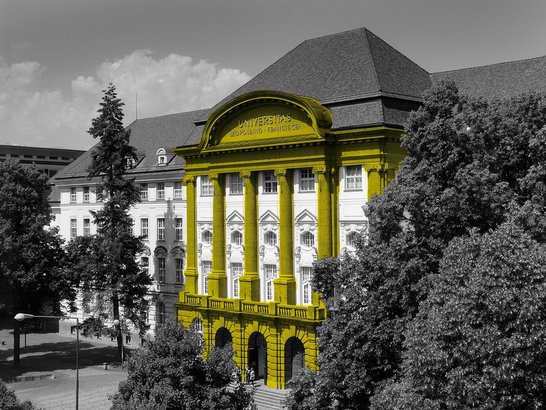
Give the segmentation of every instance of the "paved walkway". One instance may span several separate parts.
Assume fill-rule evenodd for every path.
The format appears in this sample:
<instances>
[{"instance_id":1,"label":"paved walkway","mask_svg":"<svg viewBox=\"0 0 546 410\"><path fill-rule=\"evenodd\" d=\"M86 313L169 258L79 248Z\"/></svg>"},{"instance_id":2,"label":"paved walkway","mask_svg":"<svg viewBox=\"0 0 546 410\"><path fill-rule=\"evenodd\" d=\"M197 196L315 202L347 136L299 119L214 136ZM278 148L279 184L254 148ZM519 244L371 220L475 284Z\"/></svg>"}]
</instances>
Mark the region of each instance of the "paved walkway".
<instances>
[{"instance_id":1,"label":"paved walkway","mask_svg":"<svg viewBox=\"0 0 546 410\"><path fill-rule=\"evenodd\" d=\"M75 409L76 369L75 371L76 336L54 333L35 333L27 334L25 347L24 335L21 335L21 362L18 368L13 367L13 341L12 321L0 322L0 342L6 342L0 345L0 377L17 395L22 400L30 400L38 407L46 409ZM81 410L109 409L111 404L107 397L116 392L119 382L126 378L126 372L121 369L118 362L116 344L108 338L95 339L80 337L79 406ZM22 378L35 379L31 381L17 381ZM104 370L104 362L109 363L108 370Z\"/></svg>"}]
</instances>

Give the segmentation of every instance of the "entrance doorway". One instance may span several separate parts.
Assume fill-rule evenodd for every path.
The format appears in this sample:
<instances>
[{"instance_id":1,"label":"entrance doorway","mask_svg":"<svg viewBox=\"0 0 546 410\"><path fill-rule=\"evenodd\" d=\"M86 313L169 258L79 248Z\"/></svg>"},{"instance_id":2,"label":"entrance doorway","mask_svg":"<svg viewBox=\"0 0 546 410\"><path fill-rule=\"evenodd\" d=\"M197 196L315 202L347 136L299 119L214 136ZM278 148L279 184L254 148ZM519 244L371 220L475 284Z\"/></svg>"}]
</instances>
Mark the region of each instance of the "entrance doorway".
<instances>
[{"instance_id":1,"label":"entrance doorway","mask_svg":"<svg viewBox=\"0 0 546 410\"><path fill-rule=\"evenodd\" d=\"M292 337L287 340L285 347L285 384L294 376L298 374L300 370L304 368L305 362L305 349L300 339L296 337Z\"/></svg>"},{"instance_id":2,"label":"entrance doorway","mask_svg":"<svg viewBox=\"0 0 546 410\"><path fill-rule=\"evenodd\" d=\"M217 330L215 337L215 346L221 348L225 347L228 343L232 343L232 336L228 329L224 327L221 328Z\"/></svg>"},{"instance_id":3,"label":"entrance doorway","mask_svg":"<svg viewBox=\"0 0 546 410\"><path fill-rule=\"evenodd\" d=\"M248 365L254 370L256 379L262 379L267 380L267 346L266 341L263 335L259 332L255 332L249 337L248 348Z\"/></svg>"}]
</instances>

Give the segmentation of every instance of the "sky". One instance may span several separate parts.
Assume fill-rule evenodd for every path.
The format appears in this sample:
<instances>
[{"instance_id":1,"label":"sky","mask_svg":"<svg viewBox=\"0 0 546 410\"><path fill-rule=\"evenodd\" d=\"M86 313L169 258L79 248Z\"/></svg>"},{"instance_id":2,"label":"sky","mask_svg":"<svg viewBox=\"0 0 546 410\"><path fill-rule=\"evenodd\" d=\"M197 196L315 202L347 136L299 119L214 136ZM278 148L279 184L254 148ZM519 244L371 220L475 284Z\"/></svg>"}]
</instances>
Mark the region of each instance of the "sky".
<instances>
[{"instance_id":1,"label":"sky","mask_svg":"<svg viewBox=\"0 0 546 410\"><path fill-rule=\"evenodd\" d=\"M306 39L363 27L368 29L429 72L434 72L542 56L546 55L546 0L343 0L0 0L0 144L8 144L79 149L89 149L95 142L87 132L94 117L105 86L112 81L125 104L125 124L129 124L136 119L210 107Z\"/></svg>"}]
</instances>

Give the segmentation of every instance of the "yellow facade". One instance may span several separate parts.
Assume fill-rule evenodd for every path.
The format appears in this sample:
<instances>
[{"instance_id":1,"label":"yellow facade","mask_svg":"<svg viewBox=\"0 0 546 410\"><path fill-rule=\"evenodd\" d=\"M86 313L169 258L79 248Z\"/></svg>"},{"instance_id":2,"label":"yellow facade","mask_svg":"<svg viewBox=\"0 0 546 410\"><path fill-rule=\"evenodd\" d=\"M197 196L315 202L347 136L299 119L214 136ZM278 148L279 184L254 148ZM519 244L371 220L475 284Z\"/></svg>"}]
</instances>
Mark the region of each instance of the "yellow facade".
<instances>
[{"instance_id":1,"label":"yellow facade","mask_svg":"<svg viewBox=\"0 0 546 410\"><path fill-rule=\"evenodd\" d=\"M186 160L184 181L187 191L187 247L186 286L176 306L178 319L186 328L196 323L202 324L206 353L215 345L232 342L236 355L236 363L242 370L248 365L254 366L258 377L264 377L269 388L284 388L286 382L301 364L316 370L318 357L316 329L328 314L318 295L314 293L311 305L296 305L296 282L294 274L294 210L293 175L295 168L311 168L316 176L317 186L318 233L317 254L319 259L340 254L338 217L339 167L361 165L367 173L368 191L361 203L381 192L393 176L403 156L398 144L403 130L381 126L332 132L332 113L313 98L277 92L258 91L240 96L216 110L208 118L199 145L178 147L175 152ZM258 215L257 172L273 170L278 182L279 246L278 278L274 280L274 301L260 302L258 264ZM240 283L240 298L227 298L225 243L226 233L225 174L238 172L244 183L244 268ZM212 218L212 270L208 277L208 291L206 295L198 292L196 177L207 174L214 187Z\"/></svg>"}]
</instances>

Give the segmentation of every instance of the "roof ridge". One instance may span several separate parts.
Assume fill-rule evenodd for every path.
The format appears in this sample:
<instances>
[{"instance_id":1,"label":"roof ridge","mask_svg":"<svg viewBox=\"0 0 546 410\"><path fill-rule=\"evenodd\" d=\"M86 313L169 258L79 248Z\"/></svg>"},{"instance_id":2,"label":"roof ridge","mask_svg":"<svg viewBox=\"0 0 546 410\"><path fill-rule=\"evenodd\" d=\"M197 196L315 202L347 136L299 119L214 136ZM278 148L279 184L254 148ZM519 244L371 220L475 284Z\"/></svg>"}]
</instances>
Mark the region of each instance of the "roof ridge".
<instances>
[{"instance_id":1,"label":"roof ridge","mask_svg":"<svg viewBox=\"0 0 546 410\"><path fill-rule=\"evenodd\" d=\"M160 115L156 115L147 117L139 118L135 120L129 124L124 128L129 128L130 126L138 121L151 119L162 118L170 116L174 116L178 115L196 113L202 111L207 111L211 109L212 108L202 108L200 109L192 110L173 113Z\"/></svg>"},{"instance_id":2,"label":"roof ridge","mask_svg":"<svg viewBox=\"0 0 546 410\"><path fill-rule=\"evenodd\" d=\"M308 39L304 40L302 43L308 42L329 37L335 37L344 34L348 33L362 30L369 31L366 27L360 27L358 28L350 29L343 31L315 37Z\"/></svg>"},{"instance_id":3,"label":"roof ridge","mask_svg":"<svg viewBox=\"0 0 546 410\"><path fill-rule=\"evenodd\" d=\"M506 61L488 64L463 68L460 68L451 70L447 70L430 73L430 75L432 75L452 72L468 70L478 68L482 68L494 66L498 65L518 63L522 62L527 61L542 59L546 58L546 55L542 56L540 56L515 60Z\"/></svg>"}]
</instances>

